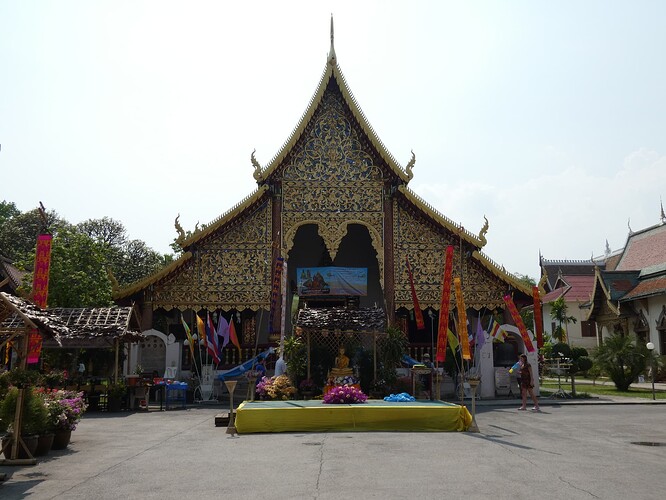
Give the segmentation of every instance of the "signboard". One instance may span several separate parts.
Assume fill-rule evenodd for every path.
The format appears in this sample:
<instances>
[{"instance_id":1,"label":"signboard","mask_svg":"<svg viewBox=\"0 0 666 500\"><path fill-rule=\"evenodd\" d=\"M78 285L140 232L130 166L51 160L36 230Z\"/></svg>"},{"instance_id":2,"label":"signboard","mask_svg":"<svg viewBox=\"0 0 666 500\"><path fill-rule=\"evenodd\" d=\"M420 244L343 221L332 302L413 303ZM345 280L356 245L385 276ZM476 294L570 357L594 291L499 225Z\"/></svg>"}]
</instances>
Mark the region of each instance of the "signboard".
<instances>
[{"instance_id":1,"label":"signboard","mask_svg":"<svg viewBox=\"0 0 666 500\"><path fill-rule=\"evenodd\" d=\"M312 267L310 268L297 268L298 292L298 296L319 296L323 295L338 296L367 296L367 268L329 267Z\"/></svg>"}]
</instances>

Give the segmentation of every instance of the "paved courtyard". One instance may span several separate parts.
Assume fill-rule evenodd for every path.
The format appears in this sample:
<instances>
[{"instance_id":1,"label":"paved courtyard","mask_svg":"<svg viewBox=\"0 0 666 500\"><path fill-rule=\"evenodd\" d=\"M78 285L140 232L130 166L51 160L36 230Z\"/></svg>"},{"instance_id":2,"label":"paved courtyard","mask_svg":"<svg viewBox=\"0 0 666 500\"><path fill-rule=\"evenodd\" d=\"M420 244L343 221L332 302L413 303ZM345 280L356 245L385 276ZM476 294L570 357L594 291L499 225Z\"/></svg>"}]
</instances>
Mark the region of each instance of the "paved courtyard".
<instances>
[{"instance_id":1,"label":"paved courtyard","mask_svg":"<svg viewBox=\"0 0 666 500\"><path fill-rule=\"evenodd\" d=\"M220 407L202 407L165 412L87 415L74 433L68 450L52 452L35 466L19 467L0 466L0 471L11 475L8 481L0 484L0 499L179 499L184 498L321 499L412 498L581 499L662 499L666 497L666 405L638 404L625 405L563 404L544 404L542 413L518 412L515 406L479 406L477 418L481 433L303 433L230 436L213 424ZM635 442L660 443L664 446L643 446Z\"/></svg>"}]
</instances>

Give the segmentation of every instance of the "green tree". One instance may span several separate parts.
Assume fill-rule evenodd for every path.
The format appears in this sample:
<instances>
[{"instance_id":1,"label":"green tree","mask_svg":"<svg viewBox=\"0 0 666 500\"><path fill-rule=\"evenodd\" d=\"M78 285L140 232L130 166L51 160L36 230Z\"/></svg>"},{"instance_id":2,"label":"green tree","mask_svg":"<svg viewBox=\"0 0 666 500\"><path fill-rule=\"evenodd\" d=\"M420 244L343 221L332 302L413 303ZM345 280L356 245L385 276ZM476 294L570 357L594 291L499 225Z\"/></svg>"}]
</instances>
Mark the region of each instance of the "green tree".
<instances>
[{"instance_id":1,"label":"green tree","mask_svg":"<svg viewBox=\"0 0 666 500\"><path fill-rule=\"evenodd\" d=\"M608 374L618 390L626 391L629 387L646 368L649 364L650 354L644 342L638 341L636 337L614 333L599 346L593 356L594 362L600 370Z\"/></svg>"},{"instance_id":2,"label":"green tree","mask_svg":"<svg viewBox=\"0 0 666 500\"><path fill-rule=\"evenodd\" d=\"M34 253L37 237L43 229L43 222L37 209L22 213L18 211L13 203L3 201L0 207L0 253L14 262L20 267L26 269L32 269L34 262L30 259L30 255L34 260ZM46 214L48 230L53 234L57 234L60 227L66 223L56 212L51 211Z\"/></svg>"},{"instance_id":3,"label":"green tree","mask_svg":"<svg viewBox=\"0 0 666 500\"><path fill-rule=\"evenodd\" d=\"M20 210L16 207L15 203L4 201L0 201L0 224L4 223L7 220L20 214Z\"/></svg>"},{"instance_id":4,"label":"green tree","mask_svg":"<svg viewBox=\"0 0 666 500\"><path fill-rule=\"evenodd\" d=\"M112 305L111 296L111 284L108 279L105 269L106 262L104 249L91 238L71 225L69 228L61 230L53 241L49 285L49 297L48 301L50 307L103 307Z\"/></svg>"},{"instance_id":5,"label":"green tree","mask_svg":"<svg viewBox=\"0 0 666 500\"><path fill-rule=\"evenodd\" d=\"M104 253L105 262L110 268L121 287L136 282L157 271L172 259L170 255L164 256L153 250L142 241L137 239L133 240L128 239L124 225L120 222L108 217L104 217L100 219L90 219L81 223L76 227L96 242Z\"/></svg>"},{"instance_id":6,"label":"green tree","mask_svg":"<svg viewBox=\"0 0 666 500\"><path fill-rule=\"evenodd\" d=\"M568 307L564 299L564 295L560 297L551 303L551 318L557 321L558 325L553 333L553 337L562 342L569 342L567 325L570 323L576 323L577 319L573 316L568 316Z\"/></svg>"}]
</instances>

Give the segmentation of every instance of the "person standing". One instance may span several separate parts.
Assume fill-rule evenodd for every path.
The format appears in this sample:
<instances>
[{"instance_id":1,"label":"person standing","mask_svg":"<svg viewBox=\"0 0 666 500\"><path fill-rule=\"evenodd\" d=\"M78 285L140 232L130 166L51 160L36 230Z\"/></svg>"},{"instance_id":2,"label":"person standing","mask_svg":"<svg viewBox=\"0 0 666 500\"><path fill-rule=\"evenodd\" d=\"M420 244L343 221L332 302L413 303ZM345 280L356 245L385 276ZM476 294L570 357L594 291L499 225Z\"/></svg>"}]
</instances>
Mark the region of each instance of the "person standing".
<instances>
[{"instance_id":1,"label":"person standing","mask_svg":"<svg viewBox=\"0 0 666 500\"><path fill-rule=\"evenodd\" d=\"M524 353L519 356L520 364L519 381L522 399L522 405L518 410L526 410L527 395L529 394L534 404L533 411L540 411L539 403L534 393L533 388L534 387L531 366L527 360L527 357Z\"/></svg>"}]
</instances>

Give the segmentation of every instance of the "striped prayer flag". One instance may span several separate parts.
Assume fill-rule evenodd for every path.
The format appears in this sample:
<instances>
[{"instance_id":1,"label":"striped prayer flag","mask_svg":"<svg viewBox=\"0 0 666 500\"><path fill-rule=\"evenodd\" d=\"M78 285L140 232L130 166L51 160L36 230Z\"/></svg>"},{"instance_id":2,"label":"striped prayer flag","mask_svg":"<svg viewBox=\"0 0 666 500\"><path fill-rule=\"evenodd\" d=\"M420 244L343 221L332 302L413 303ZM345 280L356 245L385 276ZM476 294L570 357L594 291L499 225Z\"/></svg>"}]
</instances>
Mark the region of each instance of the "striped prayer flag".
<instances>
[{"instance_id":1,"label":"striped prayer flag","mask_svg":"<svg viewBox=\"0 0 666 500\"><path fill-rule=\"evenodd\" d=\"M451 330L452 329L448 329L447 333L448 343L450 347L452 352L455 354L456 351L459 346L459 342L456 336Z\"/></svg>"},{"instance_id":2,"label":"striped prayer flag","mask_svg":"<svg viewBox=\"0 0 666 500\"><path fill-rule=\"evenodd\" d=\"M206 331L207 343L207 348L208 352L212 357L215 364L219 364L220 360L217 338L216 331L212 320L209 311L207 314L207 319L205 327Z\"/></svg>"},{"instance_id":3,"label":"striped prayer flag","mask_svg":"<svg viewBox=\"0 0 666 500\"><path fill-rule=\"evenodd\" d=\"M206 332L205 325L202 319L202 318L197 315L196 314L197 324L197 328L199 336L200 341L202 341L203 345L207 348Z\"/></svg>"},{"instance_id":4,"label":"striped prayer flag","mask_svg":"<svg viewBox=\"0 0 666 500\"><path fill-rule=\"evenodd\" d=\"M225 346L229 343L230 339L230 328L229 324L225 318L220 314L218 318L217 332L216 333L218 337L222 337L222 343L219 347L220 353Z\"/></svg>"},{"instance_id":5,"label":"striped prayer flag","mask_svg":"<svg viewBox=\"0 0 666 500\"><path fill-rule=\"evenodd\" d=\"M235 323L232 315L232 317L229 323L229 334L231 342L232 343L236 346L239 352L239 358L240 360L241 351L241 347L237 336L235 327Z\"/></svg>"},{"instance_id":6,"label":"striped prayer flag","mask_svg":"<svg viewBox=\"0 0 666 500\"><path fill-rule=\"evenodd\" d=\"M458 322L460 330L458 332L462 346L462 359L471 360L471 355L467 329L467 321L466 310L462 291L461 278L454 278L455 293L458 312Z\"/></svg>"},{"instance_id":7,"label":"striped prayer flag","mask_svg":"<svg viewBox=\"0 0 666 500\"><path fill-rule=\"evenodd\" d=\"M186 323L181 313L181 321L185 330L186 335L188 340L188 344L189 344L192 357L193 361L194 359L194 340L192 337L190 329L187 323Z\"/></svg>"}]
</instances>

